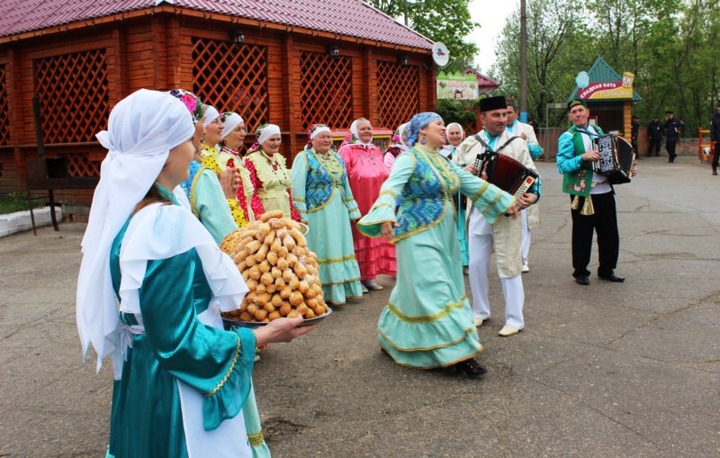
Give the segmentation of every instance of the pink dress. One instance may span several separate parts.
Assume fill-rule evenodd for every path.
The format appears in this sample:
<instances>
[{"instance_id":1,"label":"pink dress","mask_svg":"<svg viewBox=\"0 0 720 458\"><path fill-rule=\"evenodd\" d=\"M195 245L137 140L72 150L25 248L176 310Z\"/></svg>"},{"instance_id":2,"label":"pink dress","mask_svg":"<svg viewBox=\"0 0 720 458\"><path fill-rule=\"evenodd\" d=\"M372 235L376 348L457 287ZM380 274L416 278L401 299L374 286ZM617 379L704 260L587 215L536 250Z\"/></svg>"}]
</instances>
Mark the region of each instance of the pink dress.
<instances>
[{"instance_id":1,"label":"pink dress","mask_svg":"<svg viewBox=\"0 0 720 458\"><path fill-rule=\"evenodd\" d=\"M360 212L363 216L369 213L370 209L377 199L382 185L388 177L390 172L385 165L383 152L375 145L368 147L357 143L346 145L340 148L339 153L346 165L350 186ZM356 258L360 268L361 280L371 280L380 274L395 276L397 270L395 248L386 238L369 238L359 232L353 223L352 228Z\"/></svg>"}]
</instances>

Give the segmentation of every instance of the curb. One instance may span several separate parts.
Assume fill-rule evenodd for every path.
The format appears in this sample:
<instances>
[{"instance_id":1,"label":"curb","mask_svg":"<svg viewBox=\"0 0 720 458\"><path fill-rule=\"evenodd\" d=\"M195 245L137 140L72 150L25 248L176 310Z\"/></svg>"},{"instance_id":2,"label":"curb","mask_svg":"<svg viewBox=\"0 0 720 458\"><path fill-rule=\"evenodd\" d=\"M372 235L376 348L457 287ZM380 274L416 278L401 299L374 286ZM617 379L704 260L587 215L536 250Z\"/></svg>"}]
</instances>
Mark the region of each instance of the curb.
<instances>
[{"instance_id":1,"label":"curb","mask_svg":"<svg viewBox=\"0 0 720 458\"><path fill-rule=\"evenodd\" d=\"M15 233L32 229L32 222L29 210L0 215L0 237L4 237ZM41 227L51 225L51 221L50 206L41 208L33 209L33 213L36 227ZM56 207L55 209L57 220L62 222L62 207Z\"/></svg>"}]
</instances>

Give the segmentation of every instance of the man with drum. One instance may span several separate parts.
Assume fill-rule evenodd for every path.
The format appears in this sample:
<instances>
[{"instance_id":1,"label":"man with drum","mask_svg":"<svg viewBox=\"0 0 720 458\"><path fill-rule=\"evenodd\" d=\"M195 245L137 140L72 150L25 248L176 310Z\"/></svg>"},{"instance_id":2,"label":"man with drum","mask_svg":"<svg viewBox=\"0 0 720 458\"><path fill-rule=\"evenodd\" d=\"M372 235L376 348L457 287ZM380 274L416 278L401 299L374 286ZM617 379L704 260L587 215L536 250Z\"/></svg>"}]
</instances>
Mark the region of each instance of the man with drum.
<instances>
[{"instance_id":1,"label":"man with drum","mask_svg":"<svg viewBox=\"0 0 720 458\"><path fill-rule=\"evenodd\" d=\"M505 324L499 332L499 336L509 336L519 333L525 326L522 312L524 303L524 291L521 276L521 220L508 217L498 219L493 226L487 222L480 211L474 207L468 208L469 278L473 297L472 308L475 326L481 326L485 320L490 319L490 307L488 295L490 260L494 244L498 272L501 281L505 303ZM472 173L480 173L474 165L478 156L488 151L510 156L528 168L535 169L527 144L521 137L510 135L507 131L507 102L504 96L488 97L480 101L481 118L484 127L481 132L466 139L457 149L463 163L470 164L467 169ZM517 199L517 204L522 210L537 202L540 195L540 183L536 182L521 196ZM488 181L493 182L492 178L488 176Z\"/></svg>"},{"instance_id":2,"label":"man with drum","mask_svg":"<svg viewBox=\"0 0 720 458\"><path fill-rule=\"evenodd\" d=\"M563 191L571 195L573 277L578 284L586 286L590 283L587 267L590 261L594 230L597 234L597 240L599 252L599 265L597 273L601 279L612 282L623 282L625 278L615 275L614 271L616 267L619 253L619 239L614 191L606 176L593 172L591 163L599 160L600 156L593 146L593 139L604 135L601 128L588 122L590 113L583 99L573 99L568 104L569 119L573 126L560 136L558 142L557 169L563 176Z\"/></svg>"}]
</instances>

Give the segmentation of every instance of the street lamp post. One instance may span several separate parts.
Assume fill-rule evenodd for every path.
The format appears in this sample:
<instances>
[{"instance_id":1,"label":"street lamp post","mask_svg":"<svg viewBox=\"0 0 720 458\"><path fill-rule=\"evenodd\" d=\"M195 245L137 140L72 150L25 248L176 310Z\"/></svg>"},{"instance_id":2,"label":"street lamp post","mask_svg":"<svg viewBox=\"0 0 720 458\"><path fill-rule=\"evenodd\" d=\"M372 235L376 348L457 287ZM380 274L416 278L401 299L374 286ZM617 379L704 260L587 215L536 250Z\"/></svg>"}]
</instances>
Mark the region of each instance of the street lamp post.
<instances>
[{"instance_id":1,"label":"street lamp post","mask_svg":"<svg viewBox=\"0 0 720 458\"><path fill-rule=\"evenodd\" d=\"M520 122L528 122L527 107L528 80L527 75L527 26L526 22L527 18L526 13L526 0L520 0L520 49L521 83L520 106Z\"/></svg>"}]
</instances>

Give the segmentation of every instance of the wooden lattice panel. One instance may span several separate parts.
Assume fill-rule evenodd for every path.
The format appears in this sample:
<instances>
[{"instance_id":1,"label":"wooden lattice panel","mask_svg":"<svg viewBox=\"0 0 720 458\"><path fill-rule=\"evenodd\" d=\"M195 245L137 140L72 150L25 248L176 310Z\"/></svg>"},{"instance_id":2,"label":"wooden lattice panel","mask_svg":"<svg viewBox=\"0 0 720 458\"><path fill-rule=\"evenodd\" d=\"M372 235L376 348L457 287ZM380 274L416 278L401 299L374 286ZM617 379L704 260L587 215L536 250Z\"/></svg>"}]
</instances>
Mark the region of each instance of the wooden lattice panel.
<instances>
[{"instance_id":1,"label":"wooden lattice panel","mask_svg":"<svg viewBox=\"0 0 720 458\"><path fill-rule=\"evenodd\" d=\"M420 103L419 78L419 68L415 66L403 66L395 62L379 61L377 71L379 118L376 125L394 129L406 122L419 111Z\"/></svg>"},{"instance_id":2,"label":"wooden lattice panel","mask_svg":"<svg viewBox=\"0 0 720 458\"><path fill-rule=\"evenodd\" d=\"M105 48L38 59L34 60L35 92L40 100L43 121L44 139L46 143L66 143L95 141L95 134L106 128L109 115L109 89Z\"/></svg>"},{"instance_id":3,"label":"wooden lattice panel","mask_svg":"<svg viewBox=\"0 0 720 458\"><path fill-rule=\"evenodd\" d=\"M245 44L240 46L224 41L193 38L193 92L201 98L203 102L214 106L220 111L234 111L242 116L248 129L254 129L263 124L269 122L268 81L267 47Z\"/></svg>"},{"instance_id":4,"label":"wooden lattice panel","mask_svg":"<svg viewBox=\"0 0 720 458\"><path fill-rule=\"evenodd\" d=\"M326 124L336 128L348 128L353 121L352 86L352 58L341 56L335 60L327 54L322 53L302 52L301 57L301 100L303 129L307 129L311 124L320 123Z\"/></svg>"},{"instance_id":5,"label":"wooden lattice panel","mask_svg":"<svg viewBox=\"0 0 720 458\"><path fill-rule=\"evenodd\" d=\"M93 177L100 176L100 168L101 162L91 161L88 154L84 153L75 153L73 154L66 154L62 155L67 159L67 172L69 177Z\"/></svg>"},{"instance_id":6,"label":"wooden lattice panel","mask_svg":"<svg viewBox=\"0 0 720 458\"><path fill-rule=\"evenodd\" d=\"M9 106L7 102L7 77L6 79L7 71L7 65L1 63L0 68L0 146L6 146L10 144L9 115Z\"/></svg>"}]
</instances>

